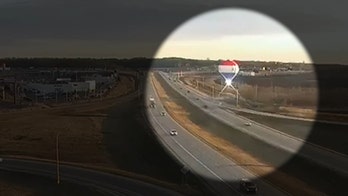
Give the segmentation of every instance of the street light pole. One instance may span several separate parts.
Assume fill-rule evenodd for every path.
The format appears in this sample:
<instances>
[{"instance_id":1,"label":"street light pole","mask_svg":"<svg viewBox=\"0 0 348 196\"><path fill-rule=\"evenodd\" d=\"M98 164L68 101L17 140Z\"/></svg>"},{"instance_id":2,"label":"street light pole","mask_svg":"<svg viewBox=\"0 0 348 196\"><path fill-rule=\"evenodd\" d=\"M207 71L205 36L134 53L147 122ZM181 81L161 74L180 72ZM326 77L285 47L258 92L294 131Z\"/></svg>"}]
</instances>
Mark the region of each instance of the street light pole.
<instances>
[{"instance_id":1,"label":"street light pole","mask_svg":"<svg viewBox=\"0 0 348 196\"><path fill-rule=\"evenodd\" d=\"M183 173L182 180L182 185L186 185L187 183L187 176L190 171L190 169L186 166L184 166L181 170L182 175Z\"/></svg>"},{"instance_id":2,"label":"street light pole","mask_svg":"<svg viewBox=\"0 0 348 196\"><path fill-rule=\"evenodd\" d=\"M5 100L5 87L4 85L2 89L3 91L3 100Z\"/></svg>"},{"instance_id":3,"label":"street light pole","mask_svg":"<svg viewBox=\"0 0 348 196\"><path fill-rule=\"evenodd\" d=\"M237 91L236 98L236 107L239 107L239 91L237 89L236 93Z\"/></svg>"},{"instance_id":4,"label":"street light pole","mask_svg":"<svg viewBox=\"0 0 348 196\"><path fill-rule=\"evenodd\" d=\"M203 75L203 90L205 87L205 79Z\"/></svg>"},{"instance_id":5,"label":"street light pole","mask_svg":"<svg viewBox=\"0 0 348 196\"><path fill-rule=\"evenodd\" d=\"M58 102L58 90L56 88L56 98L55 96L56 100L56 105Z\"/></svg>"},{"instance_id":6,"label":"street light pole","mask_svg":"<svg viewBox=\"0 0 348 196\"><path fill-rule=\"evenodd\" d=\"M37 93L38 90L35 91L36 105L38 102L38 91Z\"/></svg>"},{"instance_id":7,"label":"street light pole","mask_svg":"<svg viewBox=\"0 0 348 196\"><path fill-rule=\"evenodd\" d=\"M212 97L215 98L215 86L213 84L212 89Z\"/></svg>"},{"instance_id":8,"label":"street light pole","mask_svg":"<svg viewBox=\"0 0 348 196\"><path fill-rule=\"evenodd\" d=\"M60 175L59 160L59 133L57 133L56 138L56 156L57 172L57 184L60 184Z\"/></svg>"}]
</instances>

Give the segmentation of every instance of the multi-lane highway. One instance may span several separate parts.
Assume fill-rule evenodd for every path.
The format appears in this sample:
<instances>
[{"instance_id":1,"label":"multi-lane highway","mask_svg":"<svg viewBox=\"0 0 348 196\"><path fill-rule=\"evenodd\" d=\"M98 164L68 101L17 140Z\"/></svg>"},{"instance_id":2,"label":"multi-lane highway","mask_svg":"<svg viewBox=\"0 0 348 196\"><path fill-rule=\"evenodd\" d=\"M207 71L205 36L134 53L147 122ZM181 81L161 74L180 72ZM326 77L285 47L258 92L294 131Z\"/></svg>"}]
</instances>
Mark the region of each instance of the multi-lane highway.
<instances>
[{"instance_id":1,"label":"multi-lane highway","mask_svg":"<svg viewBox=\"0 0 348 196\"><path fill-rule=\"evenodd\" d=\"M263 116L274 117L283 119L298 120L308 122L314 122L318 123L318 122L322 123L338 125L348 125L348 123L346 122L321 120L315 119L306 118L291 116L284 115L272 113L257 111L245 108L238 108L233 106L235 105L228 104L226 105L231 105L230 109L234 111L241 112ZM209 84L207 85L215 84L216 77L205 77L204 79L204 83ZM208 99L216 99L218 98L213 98L204 94L200 94ZM187 88L195 90L198 92L197 89L193 89L193 88L187 85L185 85L186 87ZM183 73L186 74L191 75L192 73L187 72ZM241 96L239 98L240 100L243 99ZM179 82L181 82L180 79Z\"/></svg>"},{"instance_id":2,"label":"multi-lane highway","mask_svg":"<svg viewBox=\"0 0 348 196\"><path fill-rule=\"evenodd\" d=\"M321 165L337 171L342 174L348 175L348 156L307 142L303 139L292 136L280 131L258 123L255 123L251 126L245 126L245 122L248 122L248 119L237 115L233 112L227 111L225 106L221 106L219 102L194 91L187 92L186 86L179 82L173 82L168 80L169 76L168 74L162 72L160 74L169 85L183 96L194 105L200 108L205 107L204 111L211 116L240 131L265 142L273 146L294 154L296 153ZM286 162L289 157L278 160L277 163L280 165L285 162Z\"/></svg>"},{"instance_id":3,"label":"multi-lane highway","mask_svg":"<svg viewBox=\"0 0 348 196\"><path fill-rule=\"evenodd\" d=\"M147 108L148 118L158 139L168 151L170 153L187 168L192 172L199 176L216 195L243 195L243 193L238 190L238 183L240 179L245 178L255 179L258 185L260 195L284 195L288 194L273 185L258 178L230 159L227 158L187 131L169 116L162 116L161 112L165 110L154 88L152 80L150 76L147 83L147 89L145 98L148 100L151 96L155 98L156 102L156 108ZM171 136L169 133L171 129L176 129L179 134L176 136Z\"/></svg>"}]
</instances>

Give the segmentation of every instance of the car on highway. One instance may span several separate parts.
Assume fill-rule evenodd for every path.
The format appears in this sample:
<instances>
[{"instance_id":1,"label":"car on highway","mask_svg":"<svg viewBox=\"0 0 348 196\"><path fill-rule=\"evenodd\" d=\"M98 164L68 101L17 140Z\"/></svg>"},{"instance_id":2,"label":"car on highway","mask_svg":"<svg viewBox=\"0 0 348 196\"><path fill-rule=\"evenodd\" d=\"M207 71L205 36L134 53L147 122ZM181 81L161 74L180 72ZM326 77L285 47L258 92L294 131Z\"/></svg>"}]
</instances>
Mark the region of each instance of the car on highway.
<instances>
[{"instance_id":1,"label":"car on highway","mask_svg":"<svg viewBox=\"0 0 348 196\"><path fill-rule=\"evenodd\" d=\"M161 116L166 116L166 112L164 111L162 111L161 114Z\"/></svg>"},{"instance_id":2,"label":"car on highway","mask_svg":"<svg viewBox=\"0 0 348 196\"><path fill-rule=\"evenodd\" d=\"M149 100L150 103L149 104L150 108L155 108L156 106L155 99L152 97L150 97Z\"/></svg>"},{"instance_id":3,"label":"car on highway","mask_svg":"<svg viewBox=\"0 0 348 196\"><path fill-rule=\"evenodd\" d=\"M249 179L244 178L240 180L239 187L240 191L242 191L246 193L257 193L258 188L257 187L255 183Z\"/></svg>"},{"instance_id":4,"label":"car on highway","mask_svg":"<svg viewBox=\"0 0 348 196\"><path fill-rule=\"evenodd\" d=\"M174 129L170 130L170 135L172 136L176 136L178 134L176 130L177 129Z\"/></svg>"},{"instance_id":5,"label":"car on highway","mask_svg":"<svg viewBox=\"0 0 348 196\"><path fill-rule=\"evenodd\" d=\"M247 126L251 126L251 122L246 122L245 125Z\"/></svg>"}]
</instances>

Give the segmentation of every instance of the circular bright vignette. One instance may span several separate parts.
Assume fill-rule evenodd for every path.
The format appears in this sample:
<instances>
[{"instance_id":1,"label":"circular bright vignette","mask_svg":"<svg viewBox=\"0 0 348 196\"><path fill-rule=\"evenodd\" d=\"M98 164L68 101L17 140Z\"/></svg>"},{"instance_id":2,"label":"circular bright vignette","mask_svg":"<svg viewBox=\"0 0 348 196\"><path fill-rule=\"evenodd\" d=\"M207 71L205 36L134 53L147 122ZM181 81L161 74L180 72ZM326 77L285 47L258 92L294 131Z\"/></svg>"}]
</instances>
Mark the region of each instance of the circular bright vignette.
<instances>
[{"instance_id":1,"label":"circular bright vignette","mask_svg":"<svg viewBox=\"0 0 348 196\"><path fill-rule=\"evenodd\" d=\"M172 129L177 129L178 136L182 130L194 133L184 135L188 137L195 137L219 149L219 153L231 157L234 163L242 166L246 170L251 169L260 176L268 174L287 162L291 157L299 151L311 131L317 111L318 92L316 76L312 61L305 48L296 36L285 26L270 16L249 9L230 8L209 11L194 17L181 25L170 34L157 51L147 80L146 103L151 104L148 99L154 99L157 107L148 107L147 114L154 129L159 135L159 139L163 140L170 152L180 160L184 160L185 155L178 154L175 149L183 148L194 156L198 155L197 149L191 148L190 141L195 142L193 138L167 137ZM225 94L219 91L224 87L217 67L225 60L236 60L239 64L240 70L235 80L227 82L232 86L236 86L237 92L227 87ZM199 109L192 111L181 106L180 99L170 99L174 91L186 98L186 102L196 105ZM210 160L206 157L195 157L214 171L214 167L219 167L219 160ZM198 123L197 117L191 117L202 112L208 115L214 125L215 129L209 129L209 119L201 119L202 124ZM242 172L242 176L236 175L224 176L224 180L236 180L246 174ZM216 128L216 121L229 125L229 130ZM169 114L165 117L158 115L161 111ZM209 174L201 173L202 176L213 177ZM235 113L225 110L232 107ZM222 111L216 113L217 108ZM177 141L172 143L171 138ZM168 121L177 121L173 123Z\"/></svg>"}]
</instances>

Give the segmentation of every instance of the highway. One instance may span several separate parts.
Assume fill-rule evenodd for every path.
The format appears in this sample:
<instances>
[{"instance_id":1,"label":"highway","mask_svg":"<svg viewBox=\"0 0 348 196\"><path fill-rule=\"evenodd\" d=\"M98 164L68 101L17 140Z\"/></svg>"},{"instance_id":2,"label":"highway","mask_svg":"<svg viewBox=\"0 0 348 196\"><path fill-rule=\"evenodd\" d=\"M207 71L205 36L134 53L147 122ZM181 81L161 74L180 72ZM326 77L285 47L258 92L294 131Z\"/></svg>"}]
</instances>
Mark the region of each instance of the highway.
<instances>
[{"instance_id":1,"label":"highway","mask_svg":"<svg viewBox=\"0 0 348 196\"><path fill-rule=\"evenodd\" d=\"M73 166L65 165L60 165L60 174L61 183L68 182L84 186L89 189L91 188L99 192L104 195L114 195L121 196L126 195L135 196L146 195L150 196L157 195L170 195L174 196L179 194L171 190L167 189L161 187L137 180L126 177L109 174L104 172L87 169L82 168ZM25 160L10 158L2 158L2 160L0 163L0 170L14 172L20 172L40 176L52 178L56 178L56 165L52 163L40 161Z\"/></svg>"},{"instance_id":2,"label":"highway","mask_svg":"<svg viewBox=\"0 0 348 196\"><path fill-rule=\"evenodd\" d=\"M317 122L329 124L340 125L348 125L348 122L347 122L320 120L308 118L297 117L293 116L289 116L280 114L270 113L253 110L245 108L238 108L233 105L229 104L226 105L230 105L232 106L228 108L234 111L247 113L249 114L253 114L262 116L266 116L280 118L284 119L297 120L308 122ZM216 77L204 77L204 81L206 84L210 84L210 85L215 83ZM213 100L218 98L213 98L206 95L204 95L204 97L212 99ZM189 85L184 85L187 87L185 88L189 88L193 89L194 88L187 86ZM185 72L185 74L187 74L191 75L192 73ZM240 96L239 98L240 100L244 98ZM196 89L195 89L196 91L198 90Z\"/></svg>"},{"instance_id":3,"label":"highway","mask_svg":"<svg viewBox=\"0 0 348 196\"><path fill-rule=\"evenodd\" d=\"M314 144L306 142L305 140L287 134L259 123L253 122L253 126L245 126L245 122L251 121L249 119L239 116L228 110L230 108L220 105L219 100L214 100L194 91L187 92L186 86L179 82L173 82L168 80L169 76L165 73L161 72L161 75L170 86L192 103L203 110L212 117L217 119L226 124L242 132L267 143L273 146L294 154L296 153L301 156L328 168L332 169L342 174L348 175L348 156ZM280 165L286 162L290 157L278 159L277 165ZM208 108L203 109L204 104Z\"/></svg>"},{"instance_id":4,"label":"highway","mask_svg":"<svg viewBox=\"0 0 348 196\"><path fill-rule=\"evenodd\" d=\"M230 159L227 158L187 131L168 115L163 117L160 113L164 110L164 108L154 88L151 77L149 77L146 88L146 102L150 97L154 97L156 101L156 108L147 107L147 112L148 118L153 128L155 134L160 142L176 159L193 173L201 177L204 183L217 195L244 195L238 190L239 180L243 178L250 178L255 180L259 188L259 195L287 195L287 193L279 189L273 185L260 179L256 176L246 170ZM179 134L176 136L171 136L168 132L172 129L176 129Z\"/></svg>"}]
</instances>

